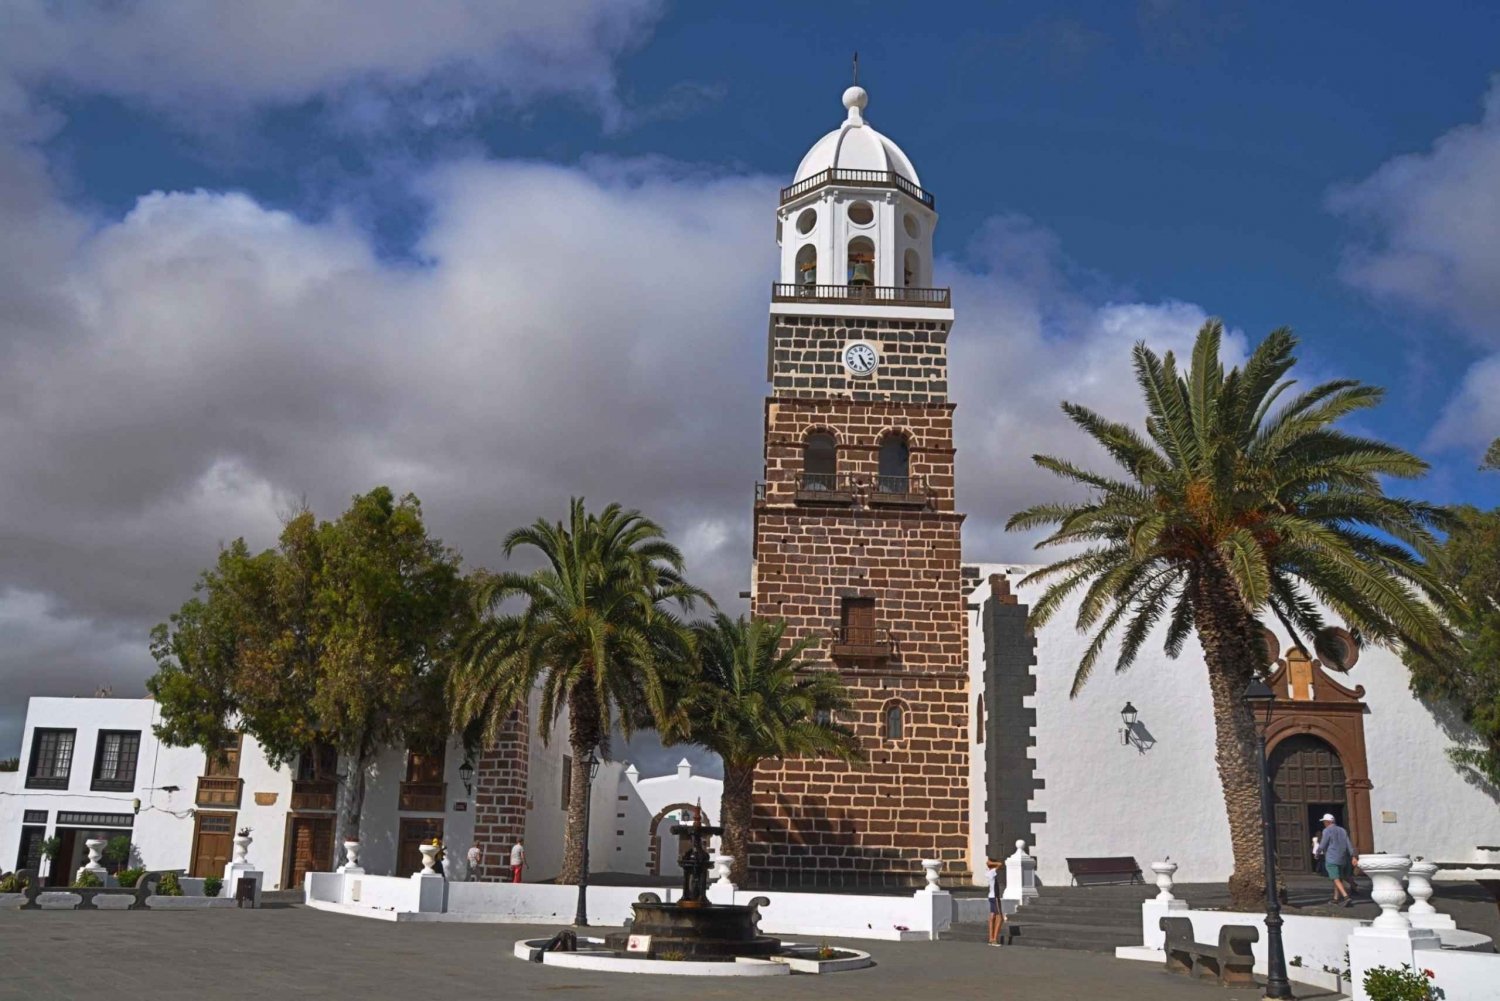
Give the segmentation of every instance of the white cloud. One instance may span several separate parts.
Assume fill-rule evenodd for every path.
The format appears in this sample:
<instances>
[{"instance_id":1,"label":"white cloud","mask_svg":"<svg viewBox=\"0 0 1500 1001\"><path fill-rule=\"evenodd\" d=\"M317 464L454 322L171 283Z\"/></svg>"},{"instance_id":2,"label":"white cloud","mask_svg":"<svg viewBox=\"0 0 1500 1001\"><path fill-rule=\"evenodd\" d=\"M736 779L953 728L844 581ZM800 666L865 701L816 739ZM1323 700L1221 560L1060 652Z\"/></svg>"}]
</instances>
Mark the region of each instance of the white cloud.
<instances>
[{"instance_id":1,"label":"white cloud","mask_svg":"<svg viewBox=\"0 0 1500 1001\"><path fill-rule=\"evenodd\" d=\"M1458 126L1438 138L1427 152L1396 156L1362 181L1336 189L1330 196L1330 207L1364 227L1365 238L1347 247L1343 269L1344 279L1384 301L1404 305L1445 320L1488 349L1500 349L1500 195L1500 83L1498 76L1485 96L1480 122ZM1432 449L1464 448L1478 454L1500 431L1500 354L1489 354L1472 365L1426 440Z\"/></svg>"},{"instance_id":2,"label":"white cloud","mask_svg":"<svg viewBox=\"0 0 1500 1001\"><path fill-rule=\"evenodd\" d=\"M325 517L379 481L421 495L434 530L480 565L497 565L503 532L540 515L554 516L572 493L637 506L665 523L688 554L694 578L731 607L748 579L751 486L759 473L765 307L774 256L768 238L776 178L719 175L663 161L598 161L579 167L471 160L436 168L418 186L431 208L416 265L379 260L367 234L340 219L312 224L234 193L150 193L121 221L93 228L28 187L29 216L67 237L30 245L30 282L7 289L0 330L0 454L0 585L47 597L55 616L93 631L118 692L140 691L146 630L182 602L220 543L243 533L258 547L274 539L277 515L303 496ZM1027 543L1000 530L1014 509L1055 493L1059 485L1030 465L1033 450L1078 455L1087 445L1056 409L1063 396L1127 417L1140 411L1129 378L1129 348L1137 339L1183 349L1205 317L1190 304L1093 304L1072 288L1052 237L1015 220L1000 220L978 245L971 269L948 263L960 313L951 344L969 558L1025 558ZM0 691L27 693L38 662L55 666L53 688L93 689L98 669L70 670L73 638L49 656L46 635L0 654ZM0 255L26 259L27 227L0 227ZM16 325L10 302L29 303L30 322ZM121 657L121 635L138 645Z\"/></svg>"},{"instance_id":3,"label":"white cloud","mask_svg":"<svg viewBox=\"0 0 1500 1001\"><path fill-rule=\"evenodd\" d=\"M1462 125L1437 138L1430 151L1394 157L1361 182L1337 188L1330 197L1331 208L1365 227L1367 238L1348 247L1343 272L1346 280L1384 299L1409 305L1448 319L1483 343L1500 346L1500 199L1500 81L1496 79L1486 97L1480 122Z\"/></svg>"},{"instance_id":4,"label":"white cloud","mask_svg":"<svg viewBox=\"0 0 1500 1001\"><path fill-rule=\"evenodd\" d=\"M661 0L497 0L467 3L412 3L407 0L320 0L316 3L251 2L221 3L198 0L147 0L58 4L37 0L12 0L6 7L0 39L0 66L24 84L59 84L116 95L193 118L207 119L225 109L298 102L322 95L350 104L354 114L387 113L397 107L381 99L392 90L420 94L428 116L448 117L472 102L471 89L524 101L546 94L578 95L610 114L616 113L614 59L642 41L661 13ZM0 113L7 102L0 84Z\"/></svg>"}]
</instances>

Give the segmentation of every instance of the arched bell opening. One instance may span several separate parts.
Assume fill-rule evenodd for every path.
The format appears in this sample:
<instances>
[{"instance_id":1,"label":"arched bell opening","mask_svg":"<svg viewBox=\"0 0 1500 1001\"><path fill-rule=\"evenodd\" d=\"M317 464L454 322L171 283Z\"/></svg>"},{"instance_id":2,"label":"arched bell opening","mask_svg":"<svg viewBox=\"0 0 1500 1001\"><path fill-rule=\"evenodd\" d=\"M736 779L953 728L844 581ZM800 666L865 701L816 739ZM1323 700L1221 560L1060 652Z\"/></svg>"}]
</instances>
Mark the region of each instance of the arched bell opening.
<instances>
[{"instance_id":1,"label":"arched bell opening","mask_svg":"<svg viewBox=\"0 0 1500 1001\"><path fill-rule=\"evenodd\" d=\"M815 286L817 282L817 252L814 244L808 243L799 248L796 255L796 261L797 283L802 286Z\"/></svg>"},{"instance_id":2,"label":"arched bell opening","mask_svg":"<svg viewBox=\"0 0 1500 1001\"><path fill-rule=\"evenodd\" d=\"M875 284L876 263L874 242L867 237L859 236L852 239L848 245L848 262L847 281L850 286L869 287Z\"/></svg>"},{"instance_id":3,"label":"arched bell opening","mask_svg":"<svg viewBox=\"0 0 1500 1001\"><path fill-rule=\"evenodd\" d=\"M920 256L914 248L905 250L903 265L903 281L904 287L915 287L921 284L921 265Z\"/></svg>"}]
</instances>

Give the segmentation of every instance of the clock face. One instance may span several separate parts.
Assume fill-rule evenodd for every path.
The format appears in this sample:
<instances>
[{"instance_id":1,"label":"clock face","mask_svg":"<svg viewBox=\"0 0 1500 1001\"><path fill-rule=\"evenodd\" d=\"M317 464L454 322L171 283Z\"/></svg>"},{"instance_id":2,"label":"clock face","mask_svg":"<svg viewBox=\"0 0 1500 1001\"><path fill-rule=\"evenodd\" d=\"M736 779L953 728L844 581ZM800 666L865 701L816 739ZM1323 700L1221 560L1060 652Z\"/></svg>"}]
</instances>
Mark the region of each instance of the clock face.
<instances>
[{"instance_id":1,"label":"clock face","mask_svg":"<svg viewBox=\"0 0 1500 1001\"><path fill-rule=\"evenodd\" d=\"M878 363L878 355L874 346L865 341L851 343L846 346L843 353L843 363L850 373L861 376L869 374L874 371Z\"/></svg>"}]
</instances>

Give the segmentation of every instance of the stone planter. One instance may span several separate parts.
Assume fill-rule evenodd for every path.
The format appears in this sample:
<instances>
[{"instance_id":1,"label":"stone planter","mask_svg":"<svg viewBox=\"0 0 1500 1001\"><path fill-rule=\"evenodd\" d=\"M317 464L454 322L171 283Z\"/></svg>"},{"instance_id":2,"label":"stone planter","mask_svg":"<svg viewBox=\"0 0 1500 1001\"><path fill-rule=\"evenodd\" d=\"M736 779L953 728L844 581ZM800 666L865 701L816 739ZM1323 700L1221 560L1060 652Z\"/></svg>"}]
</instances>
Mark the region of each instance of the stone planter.
<instances>
[{"instance_id":1,"label":"stone planter","mask_svg":"<svg viewBox=\"0 0 1500 1001\"><path fill-rule=\"evenodd\" d=\"M1358 865L1373 880L1372 899L1381 907L1382 912L1372 923L1372 927L1397 931L1410 930L1411 924L1407 917L1400 909L1408 897L1401 883L1410 870L1412 863L1409 856L1381 853L1361 854Z\"/></svg>"},{"instance_id":2,"label":"stone planter","mask_svg":"<svg viewBox=\"0 0 1500 1001\"><path fill-rule=\"evenodd\" d=\"M733 857L728 855L716 854L712 856L713 867L711 871L715 883L728 883L731 878L731 868Z\"/></svg>"},{"instance_id":3,"label":"stone planter","mask_svg":"<svg viewBox=\"0 0 1500 1001\"><path fill-rule=\"evenodd\" d=\"M343 847L346 853L346 863L339 867L338 871L347 873L362 874L365 870L360 866L358 856L361 844L358 840L347 840L343 842Z\"/></svg>"},{"instance_id":4,"label":"stone planter","mask_svg":"<svg viewBox=\"0 0 1500 1001\"><path fill-rule=\"evenodd\" d=\"M233 855L232 862L239 864L246 864L248 849L253 839L248 835L241 835L237 834L233 839Z\"/></svg>"},{"instance_id":5,"label":"stone planter","mask_svg":"<svg viewBox=\"0 0 1500 1001\"><path fill-rule=\"evenodd\" d=\"M423 844L418 847L422 855L422 869L419 875L437 875L434 866L439 849L438 845Z\"/></svg>"},{"instance_id":6,"label":"stone planter","mask_svg":"<svg viewBox=\"0 0 1500 1001\"><path fill-rule=\"evenodd\" d=\"M1170 861L1151 862L1150 868L1156 875L1155 883L1159 892L1154 899L1161 902L1168 902L1176 899L1172 892L1173 877L1178 868L1178 864Z\"/></svg>"}]
</instances>

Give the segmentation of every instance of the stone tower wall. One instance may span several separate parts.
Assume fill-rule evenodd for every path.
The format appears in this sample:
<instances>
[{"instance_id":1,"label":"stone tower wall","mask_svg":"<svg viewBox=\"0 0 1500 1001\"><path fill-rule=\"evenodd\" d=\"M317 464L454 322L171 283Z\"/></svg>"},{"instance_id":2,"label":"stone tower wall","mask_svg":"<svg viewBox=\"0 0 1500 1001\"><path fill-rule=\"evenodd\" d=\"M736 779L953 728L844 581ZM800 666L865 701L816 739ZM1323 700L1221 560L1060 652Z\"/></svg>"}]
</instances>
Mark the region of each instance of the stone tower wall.
<instances>
[{"instance_id":1,"label":"stone tower wall","mask_svg":"<svg viewBox=\"0 0 1500 1001\"><path fill-rule=\"evenodd\" d=\"M808 654L817 666L839 670L854 702L853 711L840 718L859 735L868 761L861 765L803 758L762 764L755 791L750 865L753 879L761 886L919 885L922 858L942 859L945 881L967 880L968 728L967 629L960 562L961 515L954 512L952 408L945 400L946 359L940 353L922 385L876 394L871 386L833 398L827 389L776 391L765 405L765 488L755 512L755 572L751 614L787 620L789 642L809 635L819 642ZM911 476L921 480L924 499L893 504L872 490L881 439L893 431L908 438ZM844 656L836 645L842 598L873 598L877 627L889 633L885 656ZM840 488L831 499L797 492L803 441L811 430L830 431L837 440ZM895 741L884 736L884 712L893 701L905 711L903 736ZM872 338L869 329L828 329L829 342ZM930 346L946 324L904 332ZM793 355L772 364L778 381L783 367L805 364ZM881 372L892 363L892 352L882 348ZM785 331L813 329L788 321Z\"/></svg>"},{"instance_id":2,"label":"stone tower wall","mask_svg":"<svg viewBox=\"0 0 1500 1001\"><path fill-rule=\"evenodd\" d=\"M523 705L514 712L495 743L485 749L476 764L474 783L474 843L482 852L482 878L487 881L509 881L509 850L525 832L528 791L529 716L527 707Z\"/></svg>"}]
</instances>

